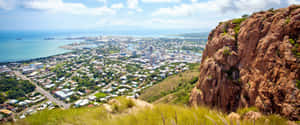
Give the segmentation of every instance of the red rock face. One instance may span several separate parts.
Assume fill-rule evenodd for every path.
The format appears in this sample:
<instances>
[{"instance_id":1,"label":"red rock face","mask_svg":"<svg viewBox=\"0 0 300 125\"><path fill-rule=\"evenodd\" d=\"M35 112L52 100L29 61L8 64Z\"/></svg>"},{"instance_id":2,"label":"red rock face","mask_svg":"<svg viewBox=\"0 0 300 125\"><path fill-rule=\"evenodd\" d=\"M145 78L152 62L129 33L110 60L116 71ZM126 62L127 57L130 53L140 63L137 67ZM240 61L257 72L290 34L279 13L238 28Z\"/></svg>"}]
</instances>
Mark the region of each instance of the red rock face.
<instances>
[{"instance_id":1,"label":"red rock face","mask_svg":"<svg viewBox=\"0 0 300 125\"><path fill-rule=\"evenodd\" d=\"M272 11L261 12L255 13L240 23L238 20L232 20L220 24L210 33L208 42L204 51L200 68L199 82L192 91L190 101L191 105L199 105L203 104L219 108L225 111L234 111L238 108L244 107L255 106L263 113L278 113L292 120L300 120L300 92L297 83L300 78L300 46L300 6L293 5L289 7Z\"/></svg>"}]
</instances>

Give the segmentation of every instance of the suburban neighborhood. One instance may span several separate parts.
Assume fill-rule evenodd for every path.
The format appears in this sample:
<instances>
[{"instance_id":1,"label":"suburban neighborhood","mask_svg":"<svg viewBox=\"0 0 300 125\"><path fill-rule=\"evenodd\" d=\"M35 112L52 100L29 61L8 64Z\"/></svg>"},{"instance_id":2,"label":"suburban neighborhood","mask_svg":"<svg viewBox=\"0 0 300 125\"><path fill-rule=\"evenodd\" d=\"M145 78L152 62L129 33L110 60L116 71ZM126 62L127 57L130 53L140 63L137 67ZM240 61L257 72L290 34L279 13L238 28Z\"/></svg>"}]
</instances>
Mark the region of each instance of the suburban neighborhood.
<instances>
[{"instance_id":1,"label":"suburban neighborhood","mask_svg":"<svg viewBox=\"0 0 300 125\"><path fill-rule=\"evenodd\" d=\"M148 87L152 86L157 83L172 75L189 70L189 65L200 62L202 52L205 44L204 40L198 39L148 38L142 38L122 37L118 36L112 37L91 37L71 38L74 39L83 39L85 42L70 44L61 48L73 50L72 52L50 57L24 62L18 62L1 65L0 69L0 73L9 77L14 77L18 79L30 81L35 87L35 91L26 94L26 100L10 99L6 100L1 106L2 118L13 115L12 119L21 119L40 110L46 109L50 110L56 107L60 107L65 109L70 108L75 108L85 106L94 106L102 104L115 97L121 96L125 96L133 98L138 98L141 91Z\"/></svg>"}]
</instances>

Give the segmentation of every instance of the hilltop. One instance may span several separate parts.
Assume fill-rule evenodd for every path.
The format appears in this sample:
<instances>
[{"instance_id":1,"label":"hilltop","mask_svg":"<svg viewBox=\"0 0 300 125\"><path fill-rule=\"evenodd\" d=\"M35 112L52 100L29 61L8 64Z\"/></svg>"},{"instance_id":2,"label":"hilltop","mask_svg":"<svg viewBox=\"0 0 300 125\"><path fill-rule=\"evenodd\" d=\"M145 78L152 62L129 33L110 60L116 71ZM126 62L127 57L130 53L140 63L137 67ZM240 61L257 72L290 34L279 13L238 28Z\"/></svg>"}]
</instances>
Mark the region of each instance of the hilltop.
<instances>
[{"instance_id":1,"label":"hilltop","mask_svg":"<svg viewBox=\"0 0 300 125\"><path fill-rule=\"evenodd\" d=\"M245 16L239 19L235 19L221 23L210 33L206 47L203 53L200 69L199 81L191 94L190 103L194 105L199 105L203 104L218 108L228 112L235 111L239 108L255 106L262 112L266 114L276 113L292 120L300 120L300 30L300 5L293 5L287 8L257 12L250 16Z\"/></svg>"},{"instance_id":2,"label":"hilltop","mask_svg":"<svg viewBox=\"0 0 300 125\"><path fill-rule=\"evenodd\" d=\"M187 107L175 105L161 104L155 104L155 105L144 102L140 100L128 99L120 97L112 100L107 104L96 107L86 107L73 109L63 110L62 109L46 110L37 113L25 119L18 121L14 123L7 123L6 125L14 124L21 125L39 125L43 124L48 125L187 125L191 124L195 125L202 124L208 125L223 124L234 124L249 125L256 124L263 125L261 124L283 125L291 123L285 119L277 115L263 116L258 119L246 119L240 120L236 117L229 116L217 110L215 110L205 107ZM245 111L249 109L245 109Z\"/></svg>"}]
</instances>

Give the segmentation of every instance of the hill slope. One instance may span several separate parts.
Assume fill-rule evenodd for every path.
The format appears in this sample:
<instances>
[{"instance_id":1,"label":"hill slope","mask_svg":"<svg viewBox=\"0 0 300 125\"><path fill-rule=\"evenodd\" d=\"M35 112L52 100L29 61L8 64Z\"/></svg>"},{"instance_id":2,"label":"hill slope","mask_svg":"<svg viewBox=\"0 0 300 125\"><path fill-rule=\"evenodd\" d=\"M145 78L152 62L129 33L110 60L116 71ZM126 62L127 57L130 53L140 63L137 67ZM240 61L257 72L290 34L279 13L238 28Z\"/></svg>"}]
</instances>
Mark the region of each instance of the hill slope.
<instances>
[{"instance_id":1,"label":"hill slope","mask_svg":"<svg viewBox=\"0 0 300 125\"><path fill-rule=\"evenodd\" d=\"M276 115L268 116L264 116L258 119L254 120L245 120L233 119L222 113L216 110L214 110L204 107L187 107L163 104L155 105L148 104L144 102L137 100L129 100L122 97L110 102L109 105L103 105L98 107L88 108L89 107L82 108L63 110L62 109L46 110L32 115L25 119L18 121L14 123L8 123L5 125L11 125L9 124L18 125L204 125L226 124L233 123L231 124L251 125L256 124L261 125L265 124L276 125L283 125L288 124L287 120Z\"/></svg>"},{"instance_id":2,"label":"hill slope","mask_svg":"<svg viewBox=\"0 0 300 125\"><path fill-rule=\"evenodd\" d=\"M234 111L240 107L244 107L255 106L259 108L261 112L268 113L278 113L292 120L299 120L300 118L300 39L300 5L293 5L289 7L281 9L255 13L249 17L239 19L235 19L221 23L210 33L206 47L203 54L202 63L200 67L200 75L198 83L191 93L190 102L194 105L206 104L213 107L217 107L226 111Z\"/></svg>"},{"instance_id":3,"label":"hill slope","mask_svg":"<svg viewBox=\"0 0 300 125\"><path fill-rule=\"evenodd\" d=\"M162 103L183 104L188 104L191 89L195 86L195 82L198 80L199 70L199 64L190 64L190 70L171 76L170 76L164 80L144 90L139 98L139 99L144 100L151 103Z\"/></svg>"}]
</instances>

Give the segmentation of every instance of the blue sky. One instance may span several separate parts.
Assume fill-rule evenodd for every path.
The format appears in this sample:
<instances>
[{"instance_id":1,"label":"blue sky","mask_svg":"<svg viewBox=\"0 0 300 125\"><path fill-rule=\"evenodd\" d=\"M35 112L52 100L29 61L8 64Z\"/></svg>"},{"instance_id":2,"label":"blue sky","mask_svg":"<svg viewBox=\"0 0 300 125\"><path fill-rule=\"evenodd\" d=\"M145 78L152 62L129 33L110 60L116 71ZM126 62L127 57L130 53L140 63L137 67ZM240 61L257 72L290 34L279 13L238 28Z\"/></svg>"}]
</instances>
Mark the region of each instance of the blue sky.
<instances>
[{"instance_id":1,"label":"blue sky","mask_svg":"<svg viewBox=\"0 0 300 125\"><path fill-rule=\"evenodd\" d=\"M281 8L293 4L300 4L300 0L0 0L0 30L70 30L75 29L79 30L100 29L173 29L199 29L199 31L204 31L212 29L221 21L239 17L244 14L250 14L254 12L271 8Z\"/></svg>"}]
</instances>

